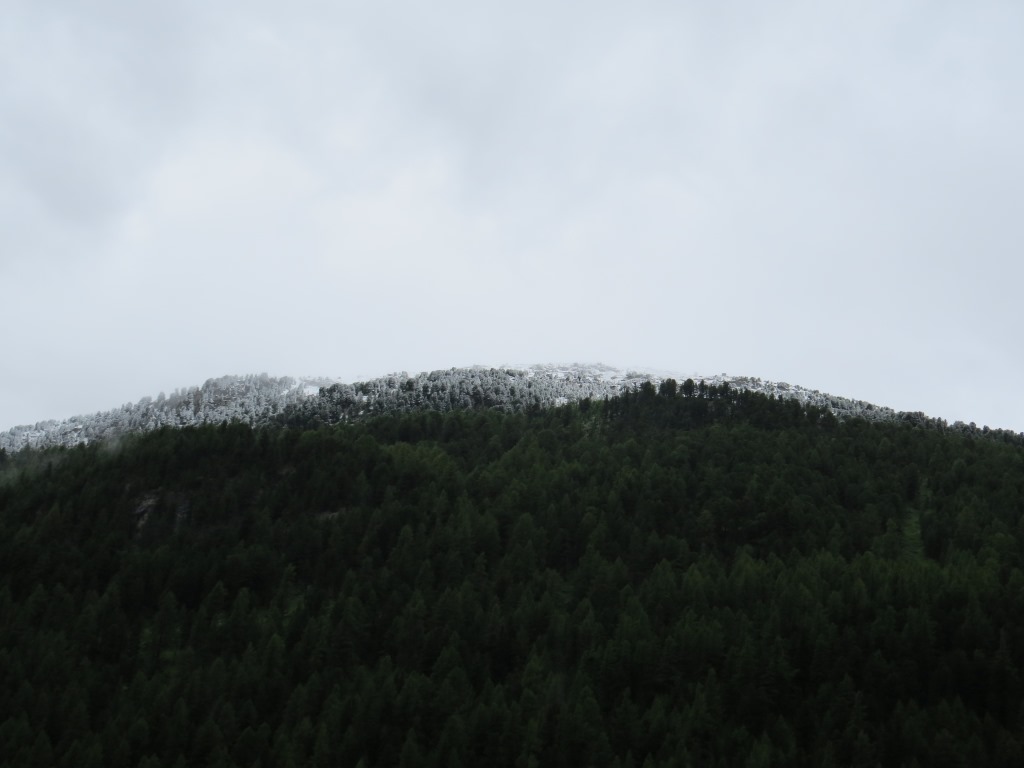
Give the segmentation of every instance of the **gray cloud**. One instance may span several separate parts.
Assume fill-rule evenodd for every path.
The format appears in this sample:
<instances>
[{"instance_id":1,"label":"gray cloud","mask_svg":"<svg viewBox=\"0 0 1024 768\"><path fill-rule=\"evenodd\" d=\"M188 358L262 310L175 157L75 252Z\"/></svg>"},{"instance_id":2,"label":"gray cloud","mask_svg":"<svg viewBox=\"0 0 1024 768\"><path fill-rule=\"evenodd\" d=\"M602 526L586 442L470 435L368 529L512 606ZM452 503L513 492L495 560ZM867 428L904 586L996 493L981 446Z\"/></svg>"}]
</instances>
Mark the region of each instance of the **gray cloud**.
<instances>
[{"instance_id":1,"label":"gray cloud","mask_svg":"<svg viewBox=\"0 0 1024 768\"><path fill-rule=\"evenodd\" d=\"M349 376L503 361L590 360L777 378L940 416L1024 429L1024 410L1012 393L1024 370L1020 348L1022 149L1024 66L1015 35L1024 14L1014 3L823 5L819 3L591 4L584 13L533 2L173 4L161 10L113 0L100 5L15 3L0 37L0 288L9 329L0 361L0 426L102 408L227 372L318 373Z\"/></svg>"}]
</instances>

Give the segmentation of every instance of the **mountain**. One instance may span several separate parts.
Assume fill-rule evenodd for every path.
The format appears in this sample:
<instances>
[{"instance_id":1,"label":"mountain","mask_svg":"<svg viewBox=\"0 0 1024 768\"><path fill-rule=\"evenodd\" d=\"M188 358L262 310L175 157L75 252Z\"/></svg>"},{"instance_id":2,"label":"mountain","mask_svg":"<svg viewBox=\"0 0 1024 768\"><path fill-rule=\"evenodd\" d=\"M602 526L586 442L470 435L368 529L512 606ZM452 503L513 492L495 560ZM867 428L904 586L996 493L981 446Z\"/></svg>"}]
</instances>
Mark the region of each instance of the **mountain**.
<instances>
[{"instance_id":1,"label":"mountain","mask_svg":"<svg viewBox=\"0 0 1024 768\"><path fill-rule=\"evenodd\" d=\"M273 377L266 375L226 376L207 380L202 386L176 390L169 396L148 397L105 412L15 427L0 433L0 448L13 451L23 448L67 447L154 429L236 421L256 426L278 423L294 425L331 424L379 414L425 409L442 412L458 409L487 408L511 413L591 399L601 399L637 389L647 381L656 387L670 378L681 384L687 380L707 386L728 386L825 408L840 418L859 417L877 421L907 421L924 426L968 432L989 431L959 422L951 425L918 412L897 412L893 409L785 383L744 376L683 374L642 370L626 370L600 364L574 364L486 368L454 368L413 375L397 373L362 382L347 383L324 377Z\"/></svg>"},{"instance_id":2,"label":"mountain","mask_svg":"<svg viewBox=\"0 0 1024 768\"><path fill-rule=\"evenodd\" d=\"M837 418L828 408L721 384L632 378L619 395L538 408L568 377L486 370L475 374L399 377L303 398L299 382L251 384L247 398L276 387L295 396L263 429L236 422L147 431L76 447L0 454L0 768L8 766L529 766L1021 766L1024 757L1024 445L890 419ZM501 377L506 395L488 403Z\"/></svg>"}]
</instances>

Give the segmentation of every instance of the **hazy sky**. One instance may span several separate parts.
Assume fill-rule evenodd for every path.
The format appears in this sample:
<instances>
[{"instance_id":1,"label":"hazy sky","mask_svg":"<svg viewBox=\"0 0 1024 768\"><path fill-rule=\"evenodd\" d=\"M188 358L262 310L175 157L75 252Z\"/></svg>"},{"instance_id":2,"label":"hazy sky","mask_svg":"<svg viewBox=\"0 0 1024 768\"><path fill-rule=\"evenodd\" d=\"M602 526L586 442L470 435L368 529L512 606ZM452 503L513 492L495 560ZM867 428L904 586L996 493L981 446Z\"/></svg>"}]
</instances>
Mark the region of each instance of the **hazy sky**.
<instances>
[{"instance_id":1,"label":"hazy sky","mask_svg":"<svg viewBox=\"0 0 1024 768\"><path fill-rule=\"evenodd\" d=\"M946 418L1024 431L1024 46L1021 2L618 2L266 2L4 1L0 45L0 427L101 410L229 373L318 374L352 379L462 365L575 361L760 376Z\"/></svg>"}]
</instances>

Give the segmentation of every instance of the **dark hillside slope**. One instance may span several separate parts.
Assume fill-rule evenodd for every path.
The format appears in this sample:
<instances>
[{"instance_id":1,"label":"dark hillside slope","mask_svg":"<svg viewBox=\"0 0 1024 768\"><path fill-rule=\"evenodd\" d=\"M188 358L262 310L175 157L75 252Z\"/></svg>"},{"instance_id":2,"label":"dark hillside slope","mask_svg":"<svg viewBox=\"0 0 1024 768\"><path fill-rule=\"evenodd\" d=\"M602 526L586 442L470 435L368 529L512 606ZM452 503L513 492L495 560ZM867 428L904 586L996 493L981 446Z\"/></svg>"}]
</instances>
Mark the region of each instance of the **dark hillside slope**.
<instances>
[{"instance_id":1,"label":"dark hillside slope","mask_svg":"<svg viewBox=\"0 0 1024 768\"><path fill-rule=\"evenodd\" d=\"M329 428L255 430L243 425L158 430L112 445L18 452L0 463L0 765L134 766L479 765L1022 765L1024 756L1024 448L895 423L839 422L828 412L725 387L682 392L671 380L621 397L517 414L482 411L414 412Z\"/></svg>"}]
</instances>

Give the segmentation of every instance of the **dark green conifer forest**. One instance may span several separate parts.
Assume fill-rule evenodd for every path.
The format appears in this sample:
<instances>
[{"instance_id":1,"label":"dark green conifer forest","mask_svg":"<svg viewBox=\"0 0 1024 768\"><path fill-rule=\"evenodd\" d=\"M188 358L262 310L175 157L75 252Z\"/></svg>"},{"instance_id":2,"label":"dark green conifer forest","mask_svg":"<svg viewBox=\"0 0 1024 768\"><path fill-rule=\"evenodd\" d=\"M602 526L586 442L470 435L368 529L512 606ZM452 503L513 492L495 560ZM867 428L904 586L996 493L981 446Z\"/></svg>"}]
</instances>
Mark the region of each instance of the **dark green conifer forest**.
<instances>
[{"instance_id":1,"label":"dark green conifer forest","mask_svg":"<svg viewBox=\"0 0 1024 768\"><path fill-rule=\"evenodd\" d=\"M731 389L667 382L615 398L517 414L481 410L406 413L330 427L299 423L256 430L238 424L152 432L113 443L0 456L0 766L519 766L1024 766L1024 447L1007 439L832 417L827 411Z\"/></svg>"}]
</instances>

